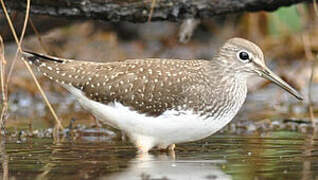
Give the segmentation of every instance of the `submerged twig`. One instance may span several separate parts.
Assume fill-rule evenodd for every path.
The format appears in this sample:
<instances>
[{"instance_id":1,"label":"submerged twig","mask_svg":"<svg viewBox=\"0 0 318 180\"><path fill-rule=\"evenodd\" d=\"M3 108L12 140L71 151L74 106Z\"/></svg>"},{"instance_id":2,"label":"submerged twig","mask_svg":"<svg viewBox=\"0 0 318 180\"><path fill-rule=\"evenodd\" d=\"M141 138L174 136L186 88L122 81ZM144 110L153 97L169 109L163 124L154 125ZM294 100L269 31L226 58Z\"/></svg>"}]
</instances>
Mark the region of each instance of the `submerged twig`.
<instances>
[{"instance_id":1,"label":"submerged twig","mask_svg":"<svg viewBox=\"0 0 318 180\"><path fill-rule=\"evenodd\" d=\"M27 25L27 21L29 17L30 4L30 0L27 0L26 16L25 19L23 30L20 40L18 38L15 30L11 20L7 11L4 3L3 0L0 0L1 2L2 7L8 22L11 30L13 34L15 40L18 46L18 52L22 53L22 50L21 45L25 32L26 27ZM41 94L50 110L52 114L56 121L57 125L59 129L64 129L62 125L53 108L47 98L47 97L44 92L40 85L31 68L27 62L25 61L23 61L26 67L30 73L33 79Z\"/></svg>"}]
</instances>

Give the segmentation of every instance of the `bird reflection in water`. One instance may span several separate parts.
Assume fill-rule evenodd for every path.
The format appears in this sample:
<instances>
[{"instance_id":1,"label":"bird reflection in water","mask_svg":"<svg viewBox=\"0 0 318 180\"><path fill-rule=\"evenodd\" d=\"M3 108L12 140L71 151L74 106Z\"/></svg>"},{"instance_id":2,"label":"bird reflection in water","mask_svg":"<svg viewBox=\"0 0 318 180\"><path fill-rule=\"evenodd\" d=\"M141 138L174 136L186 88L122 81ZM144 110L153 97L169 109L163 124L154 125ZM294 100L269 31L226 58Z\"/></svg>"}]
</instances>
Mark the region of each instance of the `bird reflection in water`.
<instances>
[{"instance_id":1,"label":"bird reflection in water","mask_svg":"<svg viewBox=\"0 0 318 180\"><path fill-rule=\"evenodd\" d=\"M157 155L157 156L148 153L137 156L134 160L130 161L130 164L128 168L121 172L116 173L106 177L100 178L101 179L125 180L130 179L130 180L151 179L160 179L164 180L168 179L181 180L186 179L205 180L209 179L220 180L225 180L232 179L232 177L221 170L218 166L218 164L222 164L227 161L221 160L189 160L175 159L174 156L168 156L164 154Z\"/></svg>"}]
</instances>

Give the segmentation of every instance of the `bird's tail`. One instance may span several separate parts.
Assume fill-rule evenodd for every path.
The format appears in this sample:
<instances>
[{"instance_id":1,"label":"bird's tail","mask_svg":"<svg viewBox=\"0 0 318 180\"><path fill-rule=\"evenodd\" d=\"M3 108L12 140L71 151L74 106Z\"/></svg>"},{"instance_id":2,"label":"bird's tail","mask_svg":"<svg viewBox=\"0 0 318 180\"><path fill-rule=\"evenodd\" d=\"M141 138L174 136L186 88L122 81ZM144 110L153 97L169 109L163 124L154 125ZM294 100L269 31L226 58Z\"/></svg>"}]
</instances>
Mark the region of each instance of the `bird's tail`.
<instances>
[{"instance_id":1,"label":"bird's tail","mask_svg":"<svg viewBox=\"0 0 318 180\"><path fill-rule=\"evenodd\" d=\"M41 62L42 64L43 62L44 61L49 61L57 63L62 63L64 62L63 59L54 57L52 56L44 55L42 54L29 51L23 51L22 53L22 57L23 59L28 61L31 64L35 64L33 65L39 66Z\"/></svg>"},{"instance_id":2,"label":"bird's tail","mask_svg":"<svg viewBox=\"0 0 318 180\"><path fill-rule=\"evenodd\" d=\"M72 60L60 58L55 57L28 51L22 51L21 58L26 61L35 69L43 75L61 84L67 84L72 85L76 87L82 87L84 82L89 79L90 74L87 69L93 64L89 62Z\"/></svg>"}]
</instances>

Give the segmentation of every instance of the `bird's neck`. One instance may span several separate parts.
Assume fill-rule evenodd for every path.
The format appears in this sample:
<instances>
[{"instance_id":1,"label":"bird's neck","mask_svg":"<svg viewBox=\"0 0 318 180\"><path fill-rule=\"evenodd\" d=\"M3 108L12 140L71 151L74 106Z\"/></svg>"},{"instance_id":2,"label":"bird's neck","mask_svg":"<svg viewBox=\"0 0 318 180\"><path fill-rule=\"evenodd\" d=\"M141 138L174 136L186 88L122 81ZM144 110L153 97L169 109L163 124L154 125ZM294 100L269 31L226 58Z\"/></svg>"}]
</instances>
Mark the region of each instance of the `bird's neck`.
<instances>
[{"instance_id":1,"label":"bird's neck","mask_svg":"<svg viewBox=\"0 0 318 180\"><path fill-rule=\"evenodd\" d=\"M217 61L211 61L209 67L208 65L209 71L210 83L212 83L211 89L210 91L212 92L209 104L210 106L209 116L215 119L223 119L226 121L230 121L237 113L241 107L245 100L247 92L247 87L246 78L238 75L229 68L223 64Z\"/></svg>"}]
</instances>

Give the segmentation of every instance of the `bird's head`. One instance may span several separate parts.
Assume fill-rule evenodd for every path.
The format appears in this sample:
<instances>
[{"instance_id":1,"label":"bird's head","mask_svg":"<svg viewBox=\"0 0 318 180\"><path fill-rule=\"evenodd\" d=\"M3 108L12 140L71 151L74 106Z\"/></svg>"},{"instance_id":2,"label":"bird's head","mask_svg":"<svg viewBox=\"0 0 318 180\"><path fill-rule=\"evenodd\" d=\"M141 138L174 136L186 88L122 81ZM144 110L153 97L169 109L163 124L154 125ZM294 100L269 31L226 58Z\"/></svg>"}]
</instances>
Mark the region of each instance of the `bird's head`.
<instances>
[{"instance_id":1,"label":"bird's head","mask_svg":"<svg viewBox=\"0 0 318 180\"><path fill-rule=\"evenodd\" d=\"M257 75L271 81L294 96L301 101L303 99L302 95L269 69L266 65L264 61L264 56L262 50L255 44L247 40L240 38L232 38L227 41L220 49L218 53L218 57L225 57L223 58L219 58L219 60L223 61L226 66L231 68L229 70L240 76L247 77L251 75Z\"/></svg>"}]
</instances>

